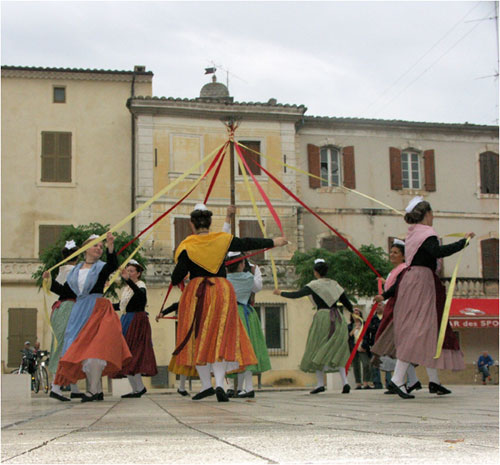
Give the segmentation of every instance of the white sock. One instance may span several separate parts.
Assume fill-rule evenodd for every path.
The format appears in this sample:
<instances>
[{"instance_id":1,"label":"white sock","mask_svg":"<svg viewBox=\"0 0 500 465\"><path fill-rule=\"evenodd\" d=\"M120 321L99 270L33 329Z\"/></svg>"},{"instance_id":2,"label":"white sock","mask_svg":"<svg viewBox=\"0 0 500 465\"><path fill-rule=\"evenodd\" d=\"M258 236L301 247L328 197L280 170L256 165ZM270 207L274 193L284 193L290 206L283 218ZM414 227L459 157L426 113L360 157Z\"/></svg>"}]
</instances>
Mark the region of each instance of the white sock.
<instances>
[{"instance_id":1,"label":"white sock","mask_svg":"<svg viewBox=\"0 0 500 465\"><path fill-rule=\"evenodd\" d=\"M131 386L132 390L133 393L138 392L137 385L136 387L135 377L132 375L127 375L127 378Z\"/></svg>"},{"instance_id":2,"label":"white sock","mask_svg":"<svg viewBox=\"0 0 500 465\"><path fill-rule=\"evenodd\" d=\"M248 392L254 391L253 390L253 379L252 372L248 370L244 372L245 387L245 391Z\"/></svg>"},{"instance_id":3,"label":"white sock","mask_svg":"<svg viewBox=\"0 0 500 465\"><path fill-rule=\"evenodd\" d=\"M79 389L77 384L70 384L71 392L72 393L80 393Z\"/></svg>"},{"instance_id":4,"label":"white sock","mask_svg":"<svg viewBox=\"0 0 500 465\"><path fill-rule=\"evenodd\" d=\"M137 374L133 377L135 377L135 380L138 391L139 392L143 391L145 388L145 387L142 380L142 376L141 374Z\"/></svg>"},{"instance_id":5,"label":"white sock","mask_svg":"<svg viewBox=\"0 0 500 465\"><path fill-rule=\"evenodd\" d=\"M62 395L61 386L54 384L52 384L51 391L57 394Z\"/></svg>"},{"instance_id":6,"label":"white sock","mask_svg":"<svg viewBox=\"0 0 500 465\"><path fill-rule=\"evenodd\" d=\"M411 363L408 368L406 373L407 375L407 382L409 387L410 387L414 385L419 381L416 374L415 368Z\"/></svg>"},{"instance_id":7,"label":"white sock","mask_svg":"<svg viewBox=\"0 0 500 465\"><path fill-rule=\"evenodd\" d=\"M101 378L102 372L106 365L106 361L99 359L93 359L85 359L82 364L82 369L86 374L87 379L89 384L88 388L90 393L95 394L102 392L102 380Z\"/></svg>"},{"instance_id":8,"label":"white sock","mask_svg":"<svg viewBox=\"0 0 500 465\"><path fill-rule=\"evenodd\" d=\"M204 391L212 387L211 381L210 370L210 365L208 364L206 365L196 365L196 368L198 372L202 385L202 391Z\"/></svg>"},{"instance_id":9,"label":"white sock","mask_svg":"<svg viewBox=\"0 0 500 465\"><path fill-rule=\"evenodd\" d=\"M324 387L324 372L320 370L317 370L316 373L317 380L317 384L316 388L320 387Z\"/></svg>"},{"instance_id":10,"label":"white sock","mask_svg":"<svg viewBox=\"0 0 500 465\"><path fill-rule=\"evenodd\" d=\"M427 368L426 366L426 370L429 378L429 382L433 382L439 385L440 383L440 381L438 375L437 369L433 368Z\"/></svg>"},{"instance_id":11,"label":"white sock","mask_svg":"<svg viewBox=\"0 0 500 465\"><path fill-rule=\"evenodd\" d=\"M179 389L181 391L185 391L186 389L185 390L186 375L180 375L179 384L178 390Z\"/></svg>"},{"instance_id":12,"label":"white sock","mask_svg":"<svg viewBox=\"0 0 500 465\"><path fill-rule=\"evenodd\" d=\"M393 375L391 379L391 380L395 385L399 387L404 384L404 381L407 370L409 366L409 362L405 362L398 359L396 363Z\"/></svg>"},{"instance_id":13,"label":"white sock","mask_svg":"<svg viewBox=\"0 0 500 465\"><path fill-rule=\"evenodd\" d=\"M343 385L349 384L348 383L348 381L345 369L345 367L341 367L340 369L339 367L339 373L341 377Z\"/></svg>"},{"instance_id":14,"label":"white sock","mask_svg":"<svg viewBox=\"0 0 500 465\"><path fill-rule=\"evenodd\" d=\"M242 391L244 387L244 374L246 373L238 373L237 378L237 389L238 391Z\"/></svg>"},{"instance_id":15,"label":"white sock","mask_svg":"<svg viewBox=\"0 0 500 465\"><path fill-rule=\"evenodd\" d=\"M226 371L227 362L225 361L221 361L223 362L214 362L212 365L212 369L214 374L215 382L216 387L220 387L223 388L224 386L224 379Z\"/></svg>"}]
</instances>

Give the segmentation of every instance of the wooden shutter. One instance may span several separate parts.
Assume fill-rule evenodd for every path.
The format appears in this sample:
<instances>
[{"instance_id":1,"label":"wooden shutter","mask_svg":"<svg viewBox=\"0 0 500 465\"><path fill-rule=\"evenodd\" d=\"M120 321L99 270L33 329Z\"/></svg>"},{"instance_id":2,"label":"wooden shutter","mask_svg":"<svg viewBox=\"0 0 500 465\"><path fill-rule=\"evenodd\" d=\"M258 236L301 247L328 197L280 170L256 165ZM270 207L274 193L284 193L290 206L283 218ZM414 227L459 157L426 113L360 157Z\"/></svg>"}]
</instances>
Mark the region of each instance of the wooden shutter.
<instances>
[{"instance_id":1,"label":"wooden shutter","mask_svg":"<svg viewBox=\"0 0 500 465\"><path fill-rule=\"evenodd\" d=\"M401 154L401 150L390 146L389 150L390 162L390 166L391 188L393 190L402 190L402 171Z\"/></svg>"},{"instance_id":2,"label":"wooden shutter","mask_svg":"<svg viewBox=\"0 0 500 465\"><path fill-rule=\"evenodd\" d=\"M37 339L37 308L10 308L8 311L8 357L7 365L12 367L21 365L20 364L22 356L20 352L24 347L24 342L29 340L33 346Z\"/></svg>"},{"instance_id":3,"label":"wooden shutter","mask_svg":"<svg viewBox=\"0 0 500 465\"><path fill-rule=\"evenodd\" d=\"M308 171L316 176L320 177L320 150L318 146L311 144L307 144L308 158ZM310 188L319 188L321 185L321 181L317 178L309 177L309 184Z\"/></svg>"},{"instance_id":4,"label":"wooden shutter","mask_svg":"<svg viewBox=\"0 0 500 465\"><path fill-rule=\"evenodd\" d=\"M499 194L499 165L498 154L491 152L485 152L480 154L480 167L481 189L481 193L488 194Z\"/></svg>"},{"instance_id":5,"label":"wooden shutter","mask_svg":"<svg viewBox=\"0 0 500 465\"><path fill-rule=\"evenodd\" d=\"M38 246L39 253L39 257L43 251L48 247L52 246L59 238L63 230L67 225L39 225L39 248Z\"/></svg>"},{"instance_id":6,"label":"wooden shutter","mask_svg":"<svg viewBox=\"0 0 500 465\"><path fill-rule=\"evenodd\" d=\"M481 242L482 274L484 279L498 279L499 268L498 267L498 256L499 252L498 245L498 239L494 238L490 238L482 241Z\"/></svg>"},{"instance_id":7,"label":"wooden shutter","mask_svg":"<svg viewBox=\"0 0 500 465\"><path fill-rule=\"evenodd\" d=\"M343 148L343 184L346 188L355 189L356 185L355 180L355 171L354 150L354 146L348 146Z\"/></svg>"},{"instance_id":8,"label":"wooden shutter","mask_svg":"<svg viewBox=\"0 0 500 465\"><path fill-rule=\"evenodd\" d=\"M71 182L71 162L72 158L71 151L71 140L72 134L64 132L42 132L42 152L41 156L42 160L41 179L42 182Z\"/></svg>"},{"instance_id":9,"label":"wooden shutter","mask_svg":"<svg viewBox=\"0 0 500 465\"><path fill-rule=\"evenodd\" d=\"M426 191L432 192L436 191L435 171L434 150L425 150L424 153L424 172L425 182L424 186Z\"/></svg>"},{"instance_id":10,"label":"wooden shutter","mask_svg":"<svg viewBox=\"0 0 500 465\"><path fill-rule=\"evenodd\" d=\"M347 246L345 242L337 236L328 236L330 237L325 237L321 239L320 243L320 247L333 253L338 251L347 249Z\"/></svg>"},{"instance_id":11,"label":"wooden shutter","mask_svg":"<svg viewBox=\"0 0 500 465\"><path fill-rule=\"evenodd\" d=\"M258 221L254 220L240 220L238 225L239 229L239 237L264 238L263 234L258 223ZM251 261L259 262L264 261L265 257L264 253L259 253L251 258ZM255 253L258 251L256 250L250 252Z\"/></svg>"},{"instance_id":12,"label":"wooden shutter","mask_svg":"<svg viewBox=\"0 0 500 465\"><path fill-rule=\"evenodd\" d=\"M174 220L175 237L174 252L181 242L188 236L192 234L192 231L190 225L190 218L182 218L176 217Z\"/></svg>"},{"instance_id":13,"label":"wooden shutter","mask_svg":"<svg viewBox=\"0 0 500 465\"><path fill-rule=\"evenodd\" d=\"M248 150L243 147L240 147L242 153L249 167L251 172L255 175L261 175L261 170L259 166L252 162L252 159L261 165L260 155L255 153L256 152L260 153L260 141L240 141L243 145L247 146L251 150ZM238 174L242 175L240 166L238 162ZM238 155L235 148L235 157L238 157ZM253 149L255 152L252 151Z\"/></svg>"}]
</instances>

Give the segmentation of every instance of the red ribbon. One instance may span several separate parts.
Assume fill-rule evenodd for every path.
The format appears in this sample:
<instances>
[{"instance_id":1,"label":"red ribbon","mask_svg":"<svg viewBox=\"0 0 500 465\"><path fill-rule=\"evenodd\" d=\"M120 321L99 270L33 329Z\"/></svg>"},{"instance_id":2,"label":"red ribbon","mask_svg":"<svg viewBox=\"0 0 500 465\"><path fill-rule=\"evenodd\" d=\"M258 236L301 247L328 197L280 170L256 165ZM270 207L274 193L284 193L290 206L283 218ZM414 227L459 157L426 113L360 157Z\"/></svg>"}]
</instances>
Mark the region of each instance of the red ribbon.
<instances>
[{"instance_id":1,"label":"red ribbon","mask_svg":"<svg viewBox=\"0 0 500 465\"><path fill-rule=\"evenodd\" d=\"M226 267L232 264L240 261L244 259L252 257L252 256L260 254L272 249L275 247L270 247L253 253L244 255L245 256L234 258L236 259L229 260L224 263Z\"/></svg>"}]
</instances>

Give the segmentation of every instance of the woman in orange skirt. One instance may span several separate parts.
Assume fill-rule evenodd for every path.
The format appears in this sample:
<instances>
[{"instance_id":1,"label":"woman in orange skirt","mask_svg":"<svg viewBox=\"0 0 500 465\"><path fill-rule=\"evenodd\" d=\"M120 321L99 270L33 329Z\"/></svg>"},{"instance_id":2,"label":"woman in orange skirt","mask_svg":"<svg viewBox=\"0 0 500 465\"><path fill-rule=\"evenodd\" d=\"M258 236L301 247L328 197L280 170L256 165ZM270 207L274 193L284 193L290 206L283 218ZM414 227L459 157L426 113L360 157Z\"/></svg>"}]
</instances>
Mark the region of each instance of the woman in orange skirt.
<instances>
[{"instance_id":1,"label":"woman in orange skirt","mask_svg":"<svg viewBox=\"0 0 500 465\"><path fill-rule=\"evenodd\" d=\"M179 301L177 337L178 344L170 361L169 370L177 374L192 375L197 371L202 383L202 391L193 397L194 401L216 394L218 401L227 402L229 399L223 388L225 372L240 371L257 362L250 340L238 314L236 296L232 285L225 279L226 273L224 263L224 259L228 251L245 251L287 245L287 240L282 237L273 239L253 238L238 238L224 232L210 233L212 213L202 204L198 204L191 214L192 234L182 241L175 253L176 266L171 277L173 286L180 284L189 272L190 280ZM214 374L216 389L212 388L210 376L212 370Z\"/></svg>"}]
</instances>

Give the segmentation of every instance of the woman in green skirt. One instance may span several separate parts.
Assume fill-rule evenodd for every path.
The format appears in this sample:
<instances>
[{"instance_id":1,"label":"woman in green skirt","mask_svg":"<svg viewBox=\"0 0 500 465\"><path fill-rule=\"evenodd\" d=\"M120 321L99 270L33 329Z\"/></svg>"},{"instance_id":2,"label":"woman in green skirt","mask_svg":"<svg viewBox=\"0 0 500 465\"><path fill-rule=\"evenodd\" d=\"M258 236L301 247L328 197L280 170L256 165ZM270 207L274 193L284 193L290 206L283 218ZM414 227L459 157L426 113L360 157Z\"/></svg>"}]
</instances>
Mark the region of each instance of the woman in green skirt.
<instances>
[{"instance_id":1,"label":"woman in green skirt","mask_svg":"<svg viewBox=\"0 0 500 465\"><path fill-rule=\"evenodd\" d=\"M227 279L234 287L238 305L238 310L240 318L246 330L253 347L258 363L247 367L245 372L238 374L238 384L235 398L255 398L253 386L252 376L272 369L265 340L260 321L256 311L249 303L251 294L260 290L262 286L256 289L256 285L254 273L249 271L244 271L246 263L241 252L229 252L228 257L229 260L234 260L239 258L241 260L227 266ZM255 273L255 266L253 270Z\"/></svg>"},{"instance_id":2,"label":"woman in green skirt","mask_svg":"<svg viewBox=\"0 0 500 465\"><path fill-rule=\"evenodd\" d=\"M342 393L349 393L350 389L345 370L345 366L349 358L348 331L347 324L342 313L337 306L338 301L350 312L354 311L352 305L346 296L342 287L335 281L326 277L328 270L328 266L324 260L320 258L315 260L313 273L316 279L310 282L299 291L291 292L286 292L276 289L274 293L283 297L295 299L307 296L311 299L317 310L309 331L305 351L299 368L305 372L316 373L318 386L309 393L316 394L325 391L324 376L325 372L339 371L343 384Z\"/></svg>"}]
</instances>

